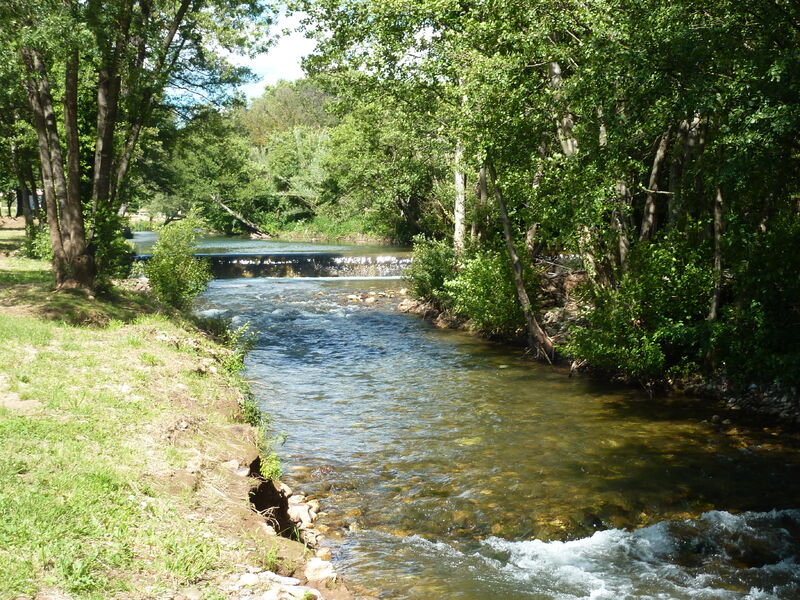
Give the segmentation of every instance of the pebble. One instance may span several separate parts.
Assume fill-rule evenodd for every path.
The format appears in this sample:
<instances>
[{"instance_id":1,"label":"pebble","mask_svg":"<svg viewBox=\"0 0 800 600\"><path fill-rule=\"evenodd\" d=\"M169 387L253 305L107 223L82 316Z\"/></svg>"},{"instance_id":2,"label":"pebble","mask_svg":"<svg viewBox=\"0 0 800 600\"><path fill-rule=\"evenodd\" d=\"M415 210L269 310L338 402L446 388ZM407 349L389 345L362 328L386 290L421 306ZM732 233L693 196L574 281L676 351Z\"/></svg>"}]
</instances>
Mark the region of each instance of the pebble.
<instances>
[{"instance_id":1,"label":"pebble","mask_svg":"<svg viewBox=\"0 0 800 600\"><path fill-rule=\"evenodd\" d=\"M319 559L326 561L330 561L332 557L332 553L330 548L324 547L318 549L315 554Z\"/></svg>"},{"instance_id":2,"label":"pebble","mask_svg":"<svg viewBox=\"0 0 800 600\"><path fill-rule=\"evenodd\" d=\"M292 577L281 576L275 573L268 571L264 571L259 575L263 578L269 581L282 585L291 586L295 586L300 584L300 580Z\"/></svg>"},{"instance_id":3,"label":"pebble","mask_svg":"<svg viewBox=\"0 0 800 600\"><path fill-rule=\"evenodd\" d=\"M249 586L256 585L259 581L259 576L255 573L245 573L240 576L238 583L239 586Z\"/></svg>"}]
</instances>

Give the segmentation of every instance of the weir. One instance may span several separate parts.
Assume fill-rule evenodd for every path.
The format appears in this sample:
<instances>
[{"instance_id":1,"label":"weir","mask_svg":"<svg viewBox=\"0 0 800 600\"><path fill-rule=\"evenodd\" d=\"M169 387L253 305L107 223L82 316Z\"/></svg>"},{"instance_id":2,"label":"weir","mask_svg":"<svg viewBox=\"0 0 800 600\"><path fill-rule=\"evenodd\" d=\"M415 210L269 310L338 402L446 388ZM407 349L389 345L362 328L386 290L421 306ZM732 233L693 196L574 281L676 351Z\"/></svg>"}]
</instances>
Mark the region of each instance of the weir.
<instances>
[{"instance_id":1,"label":"weir","mask_svg":"<svg viewBox=\"0 0 800 600\"><path fill-rule=\"evenodd\" d=\"M399 277L412 260L409 253L386 254L371 253L359 254L349 254L326 252L296 252L272 253L199 253L195 255L208 260L214 277L220 279L263 277ZM150 255L136 255L136 260L148 260Z\"/></svg>"}]
</instances>

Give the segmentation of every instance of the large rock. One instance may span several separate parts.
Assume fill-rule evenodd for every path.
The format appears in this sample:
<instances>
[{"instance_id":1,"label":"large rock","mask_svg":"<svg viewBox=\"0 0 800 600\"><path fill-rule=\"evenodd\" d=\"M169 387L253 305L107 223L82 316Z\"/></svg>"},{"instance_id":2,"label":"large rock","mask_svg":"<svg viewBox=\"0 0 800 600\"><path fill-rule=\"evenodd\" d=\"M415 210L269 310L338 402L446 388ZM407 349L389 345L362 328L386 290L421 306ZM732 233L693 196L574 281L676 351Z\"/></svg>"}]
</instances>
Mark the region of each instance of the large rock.
<instances>
[{"instance_id":1,"label":"large rock","mask_svg":"<svg viewBox=\"0 0 800 600\"><path fill-rule=\"evenodd\" d=\"M323 560L317 557L313 557L306 564L304 572L305 576L309 581L318 582L324 582L336 579L336 574L331 563Z\"/></svg>"}]
</instances>

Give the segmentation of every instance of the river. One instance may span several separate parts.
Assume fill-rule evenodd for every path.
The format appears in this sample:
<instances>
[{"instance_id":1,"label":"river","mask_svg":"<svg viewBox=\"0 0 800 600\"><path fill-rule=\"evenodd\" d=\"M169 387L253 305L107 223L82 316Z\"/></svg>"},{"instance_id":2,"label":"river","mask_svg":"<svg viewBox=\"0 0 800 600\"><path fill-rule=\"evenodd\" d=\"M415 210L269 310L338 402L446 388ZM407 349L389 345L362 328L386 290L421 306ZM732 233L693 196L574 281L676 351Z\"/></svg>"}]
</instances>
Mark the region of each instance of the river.
<instances>
[{"instance_id":1,"label":"river","mask_svg":"<svg viewBox=\"0 0 800 600\"><path fill-rule=\"evenodd\" d=\"M416 317L397 313L390 298L403 283L395 278L257 278L215 279L198 303L198 312L230 318L235 325L249 323L258 338L247 360L247 376L262 407L273 417L273 435L286 437L278 448L290 486L319 498L337 569L363 598L410 599L737 599L800 599L800 456L796 439L775 429L735 425L690 399L652 400L636 390L605 385L525 360L519 352L463 333L436 329ZM372 304L352 300L370 293L381 300Z\"/></svg>"}]
</instances>

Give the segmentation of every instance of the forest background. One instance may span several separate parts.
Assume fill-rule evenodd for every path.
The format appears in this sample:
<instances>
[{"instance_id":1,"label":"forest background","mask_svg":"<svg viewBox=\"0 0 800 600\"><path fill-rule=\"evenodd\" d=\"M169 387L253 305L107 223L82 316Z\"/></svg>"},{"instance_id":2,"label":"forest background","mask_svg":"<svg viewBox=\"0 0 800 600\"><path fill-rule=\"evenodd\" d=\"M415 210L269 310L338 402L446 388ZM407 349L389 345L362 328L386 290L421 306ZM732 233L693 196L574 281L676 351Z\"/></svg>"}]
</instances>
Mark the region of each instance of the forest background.
<instances>
[{"instance_id":1,"label":"forest background","mask_svg":"<svg viewBox=\"0 0 800 600\"><path fill-rule=\"evenodd\" d=\"M664 0L463 1L449 0L301 0L277 8L257 0L12 0L0 6L0 186L15 197L28 226L28 254L51 256L59 288L95 289L124 270L123 226L138 209L174 221L194 211L219 232L342 238L376 238L416 246L411 288L419 295L472 321L477 329L499 336L522 335L539 355L564 354L608 373L646 383L720 375L734 386L773 386L795 395L800 378L800 195L800 5L793 0L716 1ZM236 94L236 86L248 80L247 70L229 63L231 53L256 53L269 48L268 28L278 8L301 11L305 32L317 39L317 50L306 62L307 79L273 85L251 103ZM586 272L582 295L586 310L565 338L553 339L541 325L541 282L554 263ZM42 202L30 202L31 190L41 190Z\"/></svg>"}]
</instances>

